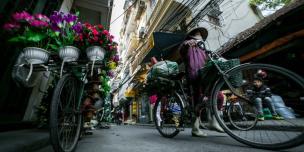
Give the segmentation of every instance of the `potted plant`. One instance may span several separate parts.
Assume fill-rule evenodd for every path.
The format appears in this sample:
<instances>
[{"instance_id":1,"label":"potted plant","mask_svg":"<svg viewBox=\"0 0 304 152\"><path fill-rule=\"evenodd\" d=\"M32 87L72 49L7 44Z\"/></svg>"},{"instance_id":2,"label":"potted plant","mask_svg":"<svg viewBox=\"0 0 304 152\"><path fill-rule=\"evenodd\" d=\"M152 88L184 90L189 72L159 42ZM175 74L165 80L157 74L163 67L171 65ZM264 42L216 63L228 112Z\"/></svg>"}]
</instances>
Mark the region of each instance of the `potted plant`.
<instances>
[{"instance_id":1,"label":"potted plant","mask_svg":"<svg viewBox=\"0 0 304 152\"><path fill-rule=\"evenodd\" d=\"M49 22L49 18L46 16L41 14L37 14L33 16L24 10L23 12L17 12L12 15L12 17L11 21L5 24L4 25L4 30L8 31L11 37L8 41L14 43L16 43L24 47L23 51L21 54L26 61L31 64L41 64L47 62L50 53L47 50L49 46L49 42L47 34L48 32Z\"/></svg>"},{"instance_id":2,"label":"potted plant","mask_svg":"<svg viewBox=\"0 0 304 152\"><path fill-rule=\"evenodd\" d=\"M78 20L78 13L76 14L63 14L65 13L55 11L50 17L51 30L50 35L54 43L55 44L51 44L52 49L55 50L59 50L59 55L61 59L65 62L68 62L75 61L79 58L80 50L76 47L75 46L75 40L82 31L82 25Z\"/></svg>"},{"instance_id":3,"label":"potted plant","mask_svg":"<svg viewBox=\"0 0 304 152\"><path fill-rule=\"evenodd\" d=\"M111 36L107 30L105 30L103 26L99 24L100 25L92 25L88 23L85 23L83 27L83 32L80 36L79 38L80 44L81 42L84 47L87 47L86 50L87 55L90 60L93 61L101 61L104 59L106 52L106 50L108 50L109 43L112 43L113 36Z\"/></svg>"}]
</instances>

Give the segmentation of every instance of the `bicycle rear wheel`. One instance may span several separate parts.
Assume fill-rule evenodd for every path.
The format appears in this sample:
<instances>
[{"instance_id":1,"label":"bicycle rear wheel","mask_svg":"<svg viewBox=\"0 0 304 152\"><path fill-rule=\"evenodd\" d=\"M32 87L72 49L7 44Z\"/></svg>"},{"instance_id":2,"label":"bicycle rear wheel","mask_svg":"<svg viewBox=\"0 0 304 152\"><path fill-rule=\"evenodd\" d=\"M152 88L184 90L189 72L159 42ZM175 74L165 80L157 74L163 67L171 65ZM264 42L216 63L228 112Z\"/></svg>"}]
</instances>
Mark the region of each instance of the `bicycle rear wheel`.
<instances>
[{"instance_id":1,"label":"bicycle rear wheel","mask_svg":"<svg viewBox=\"0 0 304 152\"><path fill-rule=\"evenodd\" d=\"M80 110L79 97L80 90L79 89L79 81L71 75L67 74L60 79L55 88L52 100L50 112L50 138L54 151L59 152L69 152L75 150L77 144L81 126L82 118Z\"/></svg>"},{"instance_id":2,"label":"bicycle rear wheel","mask_svg":"<svg viewBox=\"0 0 304 152\"><path fill-rule=\"evenodd\" d=\"M237 85L232 85L233 90L239 95L242 111L245 115L246 113L252 118L239 121L231 116L228 121L221 118L217 109L217 95L219 91L224 91L232 92L223 78L220 78L215 85L212 92L212 108L217 119L220 124L225 131L227 133L233 138L243 143L257 148L270 149L274 150L277 149L283 149L293 147L302 144L304 141L304 81L302 77L284 68L276 66L264 64L245 64L234 68L226 72L229 77L228 81L232 82L231 78L239 77L243 80ZM261 99L265 99L266 97L270 97L271 104L266 104L267 102L263 100L263 108L276 109L267 114L267 110L259 108L258 100L253 100L249 94L248 91L255 77L259 77L271 90L271 95L263 93ZM257 109L259 112L259 121L255 124L255 120L258 115L253 109ZM250 124L248 125L244 127L243 124ZM274 108L271 108L272 104ZM282 117L278 117L279 114Z\"/></svg>"},{"instance_id":3,"label":"bicycle rear wheel","mask_svg":"<svg viewBox=\"0 0 304 152\"><path fill-rule=\"evenodd\" d=\"M156 102L153 111L153 116L155 124L156 127L159 133L164 137L168 138L172 138L176 136L179 132L179 129L178 129L181 125L181 123L183 107L178 94L174 92L175 93L168 94L161 97Z\"/></svg>"}]
</instances>

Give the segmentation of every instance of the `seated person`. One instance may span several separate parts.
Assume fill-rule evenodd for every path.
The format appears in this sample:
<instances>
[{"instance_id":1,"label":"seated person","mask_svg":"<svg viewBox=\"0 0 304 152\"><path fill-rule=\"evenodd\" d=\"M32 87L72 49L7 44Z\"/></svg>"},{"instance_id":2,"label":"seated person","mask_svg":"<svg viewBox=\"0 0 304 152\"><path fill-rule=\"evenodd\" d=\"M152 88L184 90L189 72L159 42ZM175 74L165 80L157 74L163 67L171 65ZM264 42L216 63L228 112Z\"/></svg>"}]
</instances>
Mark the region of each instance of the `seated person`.
<instances>
[{"instance_id":1,"label":"seated person","mask_svg":"<svg viewBox=\"0 0 304 152\"><path fill-rule=\"evenodd\" d=\"M258 112L258 119L259 121L263 121L264 120L263 107L263 103L267 105L270 110L273 119L278 120L282 120L283 118L284 117L280 117L276 112L274 106L273 102L272 104L271 92L269 87L263 84L263 80L261 78L257 77L255 77L253 81L253 85L247 90L247 93L251 100L254 101L256 107Z\"/></svg>"}]
</instances>

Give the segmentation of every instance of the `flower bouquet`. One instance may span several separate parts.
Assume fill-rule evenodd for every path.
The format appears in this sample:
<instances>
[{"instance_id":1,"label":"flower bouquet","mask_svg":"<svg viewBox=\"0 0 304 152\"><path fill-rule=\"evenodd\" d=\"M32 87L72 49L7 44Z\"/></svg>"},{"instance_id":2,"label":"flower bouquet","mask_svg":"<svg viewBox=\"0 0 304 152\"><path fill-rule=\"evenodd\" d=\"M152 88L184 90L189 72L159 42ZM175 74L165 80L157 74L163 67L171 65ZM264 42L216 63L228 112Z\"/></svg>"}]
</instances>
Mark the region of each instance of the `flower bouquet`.
<instances>
[{"instance_id":1,"label":"flower bouquet","mask_svg":"<svg viewBox=\"0 0 304 152\"><path fill-rule=\"evenodd\" d=\"M12 20L8 23L4 24L4 30L6 30L11 36L8 41L14 43L16 43L24 47L23 52L23 56L28 63L33 64L39 64L44 63L48 61L49 53L47 50L49 46L49 42L47 33L48 33L49 22L49 18L46 16L41 14L37 14L33 16L25 11L21 12L17 12L12 15Z\"/></svg>"},{"instance_id":2,"label":"flower bouquet","mask_svg":"<svg viewBox=\"0 0 304 152\"><path fill-rule=\"evenodd\" d=\"M83 27L83 31L82 34L80 34L77 40L80 45L86 48L86 52L88 57L91 61L101 61L104 59L106 52L106 50L109 50L109 44L113 43L112 42L113 36L111 36L107 30L105 30L103 26L99 24L100 25L92 25L88 23L85 23Z\"/></svg>"},{"instance_id":3,"label":"flower bouquet","mask_svg":"<svg viewBox=\"0 0 304 152\"><path fill-rule=\"evenodd\" d=\"M63 14L65 13L55 11L50 17L50 24L51 29L50 36L54 42L51 46L53 50L59 50L59 55L62 60L66 62L76 61L79 57L80 51L76 46L75 48L75 40L78 35L82 32L82 25L78 20L78 13L76 14Z\"/></svg>"}]
</instances>

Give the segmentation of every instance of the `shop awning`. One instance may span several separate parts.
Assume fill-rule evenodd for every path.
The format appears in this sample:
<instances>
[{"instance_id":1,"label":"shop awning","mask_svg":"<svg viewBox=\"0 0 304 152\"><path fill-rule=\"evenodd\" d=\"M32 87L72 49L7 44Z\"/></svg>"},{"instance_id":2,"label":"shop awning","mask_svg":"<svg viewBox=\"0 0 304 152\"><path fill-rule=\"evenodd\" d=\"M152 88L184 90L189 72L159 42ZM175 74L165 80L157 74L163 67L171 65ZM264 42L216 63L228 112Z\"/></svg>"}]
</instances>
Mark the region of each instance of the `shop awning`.
<instances>
[{"instance_id":1,"label":"shop awning","mask_svg":"<svg viewBox=\"0 0 304 152\"><path fill-rule=\"evenodd\" d=\"M167 56L175 50L172 50L170 49L181 44L185 37L185 34L175 33L158 32L154 32L153 35L154 46L153 47L145 57L143 61L144 62L148 62L150 58L154 56L158 59L160 59L161 56L165 57Z\"/></svg>"}]
</instances>

